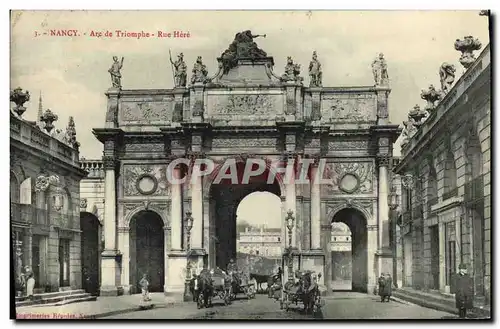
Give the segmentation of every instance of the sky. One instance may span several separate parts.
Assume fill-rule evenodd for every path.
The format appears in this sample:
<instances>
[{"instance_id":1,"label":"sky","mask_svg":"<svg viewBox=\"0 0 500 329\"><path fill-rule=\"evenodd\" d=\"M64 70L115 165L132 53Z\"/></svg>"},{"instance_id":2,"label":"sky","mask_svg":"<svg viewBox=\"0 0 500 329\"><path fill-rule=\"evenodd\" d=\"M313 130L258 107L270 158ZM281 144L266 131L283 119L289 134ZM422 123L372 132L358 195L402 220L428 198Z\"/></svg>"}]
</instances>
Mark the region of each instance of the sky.
<instances>
[{"instance_id":1,"label":"sky","mask_svg":"<svg viewBox=\"0 0 500 329\"><path fill-rule=\"evenodd\" d=\"M42 92L44 110L49 108L59 116L56 128L65 129L69 116L73 116L76 124L77 138L81 144L80 155L88 160L102 157L102 146L92 134L92 128L103 127L106 109L105 91L111 86L108 70L114 55L125 58L122 73L123 89L157 89L173 87L172 69L169 60L169 49L174 57L183 51L189 74L197 56L201 56L211 76L216 72L217 58L229 45L238 31L250 30L255 34L266 34L266 38L256 38L257 45L275 59L275 74L282 75L288 55L302 66L302 74L308 83L307 68L313 50L317 51L323 70L323 86L373 86L371 63L380 51L385 54L392 91L389 100L389 112L391 123L400 124L406 119L408 111L417 103L423 106L424 102L420 97L420 92L431 84L440 87L438 69L444 61L455 64L457 71L456 82L464 70L458 61L461 53L454 49L454 41L469 34L479 39L484 46L489 43L488 19L474 11L253 11L189 11L26 11L12 13L11 26L11 88L20 87L31 92L32 97L24 117L30 120L36 120L39 93ZM190 38L153 38L143 39L90 37L91 32L113 32L117 30L133 32L176 31L189 32ZM80 37L66 37L34 36L52 29L77 29ZM273 199L268 197L269 207L274 208ZM395 145L395 154L399 155L399 145Z\"/></svg>"}]
</instances>

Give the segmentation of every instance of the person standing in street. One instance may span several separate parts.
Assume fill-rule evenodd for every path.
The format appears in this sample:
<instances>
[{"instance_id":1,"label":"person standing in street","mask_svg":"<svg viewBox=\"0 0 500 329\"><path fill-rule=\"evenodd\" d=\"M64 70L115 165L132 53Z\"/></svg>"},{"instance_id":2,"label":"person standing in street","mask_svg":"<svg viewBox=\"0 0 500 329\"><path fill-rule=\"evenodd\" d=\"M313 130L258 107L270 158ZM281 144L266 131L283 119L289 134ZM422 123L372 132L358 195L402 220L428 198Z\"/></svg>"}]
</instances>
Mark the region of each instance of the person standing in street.
<instances>
[{"instance_id":1,"label":"person standing in street","mask_svg":"<svg viewBox=\"0 0 500 329\"><path fill-rule=\"evenodd\" d=\"M27 266L26 265L25 272L26 270L25 276L26 274L26 284L27 296L29 300L33 300L34 296L34 291L35 281L33 271Z\"/></svg>"},{"instance_id":2,"label":"person standing in street","mask_svg":"<svg viewBox=\"0 0 500 329\"><path fill-rule=\"evenodd\" d=\"M458 310L460 318L466 318L468 310L473 308L473 298L474 294L473 279L469 276L467 272L467 268L465 264L459 264L459 273L455 275L454 281L456 306Z\"/></svg>"},{"instance_id":3,"label":"person standing in street","mask_svg":"<svg viewBox=\"0 0 500 329\"><path fill-rule=\"evenodd\" d=\"M147 279L147 274L143 274L143 276L139 283L142 293L143 301L146 302L151 300L149 296L149 282Z\"/></svg>"},{"instance_id":4,"label":"person standing in street","mask_svg":"<svg viewBox=\"0 0 500 329\"><path fill-rule=\"evenodd\" d=\"M379 285L378 289L378 293L381 298L381 302L384 302L385 300L386 282L386 278L385 280L384 274L381 274L378 280L378 285Z\"/></svg>"},{"instance_id":5,"label":"person standing in street","mask_svg":"<svg viewBox=\"0 0 500 329\"><path fill-rule=\"evenodd\" d=\"M385 283L384 290L385 288L384 295L385 299L386 299L388 303L392 294L392 278L390 274L391 273L385 273Z\"/></svg>"}]
</instances>

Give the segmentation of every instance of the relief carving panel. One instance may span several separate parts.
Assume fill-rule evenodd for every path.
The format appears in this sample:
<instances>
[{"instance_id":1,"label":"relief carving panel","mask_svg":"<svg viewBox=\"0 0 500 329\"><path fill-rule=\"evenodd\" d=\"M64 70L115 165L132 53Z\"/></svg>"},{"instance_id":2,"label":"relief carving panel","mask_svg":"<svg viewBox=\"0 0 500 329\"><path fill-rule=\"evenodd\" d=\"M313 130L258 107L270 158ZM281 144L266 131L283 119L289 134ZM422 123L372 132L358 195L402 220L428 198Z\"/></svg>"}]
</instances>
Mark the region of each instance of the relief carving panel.
<instances>
[{"instance_id":1,"label":"relief carving panel","mask_svg":"<svg viewBox=\"0 0 500 329\"><path fill-rule=\"evenodd\" d=\"M222 148L243 147L276 147L276 139L274 138L229 138L225 139L212 139L212 148Z\"/></svg>"},{"instance_id":2,"label":"relief carving panel","mask_svg":"<svg viewBox=\"0 0 500 329\"><path fill-rule=\"evenodd\" d=\"M120 113L120 120L124 122L143 122L145 123L157 121L171 121L174 103L172 97L170 100L156 101L125 101L121 102Z\"/></svg>"},{"instance_id":3,"label":"relief carving panel","mask_svg":"<svg viewBox=\"0 0 500 329\"><path fill-rule=\"evenodd\" d=\"M208 111L210 116L218 117L219 116L241 116L250 117L254 116L259 117L266 117L273 118L278 114L283 114L283 95L249 94L231 94L229 95L208 95Z\"/></svg>"},{"instance_id":4,"label":"relief carving panel","mask_svg":"<svg viewBox=\"0 0 500 329\"><path fill-rule=\"evenodd\" d=\"M152 152L156 153L165 151L164 150L164 143L139 143L131 141L129 141L125 146L125 151L128 152L139 152L143 153L148 152Z\"/></svg>"},{"instance_id":5,"label":"relief carving panel","mask_svg":"<svg viewBox=\"0 0 500 329\"><path fill-rule=\"evenodd\" d=\"M341 95L335 94L337 95L322 95L321 110L322 118L328 119L332 121L361 122L376 121L377 105L377 100L374 95L358 94L349 94Z\"/></svg>"},{"instance_id":6,"label":"relief carving panel","mask_svg":"<svg viewBox=\"0 0 500 329\"><path fill-rule=\"evenodd\" d=\"M343 150L367 150L369 146L369 141L367 140L342 140L336 139L338 140L332 140L328 142L328 151Z\"/></svg>"},{"instance_id":7,"label":"relief carving panel","mask_svg":"<svg viewBox=\"0 0 500 329\"><path fill-rule=\"evenodd\" d=\"M325 194L336 194L345 193L349 194L358 193L371 193L373 190L373 163L369 162L347 162L343 163L330 163L326 165L324 177L331 181L331 184L324 184L322 187Z\"/></svg>"},{"instance_id":8,"label":"relief carving panel","mask_svg":"<svg viewBox=\"0 0 500 329\"><path fill-rule=\"evenodd\" d=\"M138 196L142 195L163 196L170 196L170 190L166 174L167 166L165 165L160 165L134 164L132 165L124 165L123 186L124 192L124 196Z\"/></svg>"}]
</instances>

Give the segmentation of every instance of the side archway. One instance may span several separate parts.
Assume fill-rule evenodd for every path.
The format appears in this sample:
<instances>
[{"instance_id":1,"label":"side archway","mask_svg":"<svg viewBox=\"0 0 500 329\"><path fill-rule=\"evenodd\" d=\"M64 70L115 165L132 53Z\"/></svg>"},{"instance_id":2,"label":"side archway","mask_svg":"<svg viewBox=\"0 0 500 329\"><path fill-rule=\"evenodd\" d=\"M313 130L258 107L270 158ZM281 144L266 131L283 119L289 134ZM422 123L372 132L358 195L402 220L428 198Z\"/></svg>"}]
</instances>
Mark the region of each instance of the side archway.
<instances>
[{"instance_id":1,"label":"side archway","mask_svg":"<svg viewBox=\"0 0 500 329\"><path fill-rule=\"evenodd\" d=\"M129 229L131 224L134 217L138 214L142 212L150 212L154 214L159 217L164 226L164 227L168 227L168 221L161 212L153 207L139 206L135 208L132 211L128 212L123 221L123 227L128 227Z\"/></svg>"},{"instance_id":2,"label":"side archway","mask_svg":"<svg viewBox=\"0 0 500 329\"><path fill-rule=\"evenodd\" d=\"M129 257L130 261L129 266L129 278L131 286L131 293L139 292L138 283L145 274L150 284L150 292L164 292L165 274L164 245L165 247L164 221L161 215L151 209L142 209L134 212L130 219L129 226Z\"/></svg>"},{"instance_id":3,"label":"side archway","mask_svg":"<svg viewBox=\"0 0 500 329\"><path fill-rule=\"evenodd\" d=\"M98 219L94 214L87 212L81 212L80 215L81 243L82 280L82 288L87 292L97 296L99 294L100 278L100 271L101 239L102 229L101 224Z\"/></svg>"},{"instance_id":4,"label":"side archway","mask_svg":"<svg viewBox=\"0 0 500 329\"><path fill-rule=\"evenodd\" d=\"M356 207L345 207L333 213L331 220L331 224L336 223L343 223L348 226L351 233L351 250L352 268L351 272L352 287L352 291L368 293L368 256L367 249L368 245L367 240L368 236L367 231L367 219L364 213ZM333 277L331 273L329 277Z\"/></svg>"}]
</instances>

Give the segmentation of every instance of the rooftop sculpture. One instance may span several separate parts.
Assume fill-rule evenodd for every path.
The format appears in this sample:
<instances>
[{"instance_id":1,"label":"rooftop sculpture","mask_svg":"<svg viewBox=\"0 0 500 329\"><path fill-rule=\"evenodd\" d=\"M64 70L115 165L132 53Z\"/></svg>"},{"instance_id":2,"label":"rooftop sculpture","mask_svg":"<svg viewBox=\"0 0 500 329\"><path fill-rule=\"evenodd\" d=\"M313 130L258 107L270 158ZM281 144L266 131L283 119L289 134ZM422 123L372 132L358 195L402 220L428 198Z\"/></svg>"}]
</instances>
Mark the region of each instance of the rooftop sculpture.
<instances>
[{"instance_id":1,"label":"rooftop sculpture","mask_svg":"<svg viewBox=\"0 0 500 329\"><path fill-rule=\"evenodd\" d=\"M221 54L223 69L224 73L227 73L230 69L236 67L238 59L254 59L263 58L267 57L267 53L258 47L256 43L253 40L258 37L266 37L266 35L253 35L250 30L245 30L247 31L240 32L235 35L234 41L230 44L229 48Z\"/></svg>"}]
</instances>

